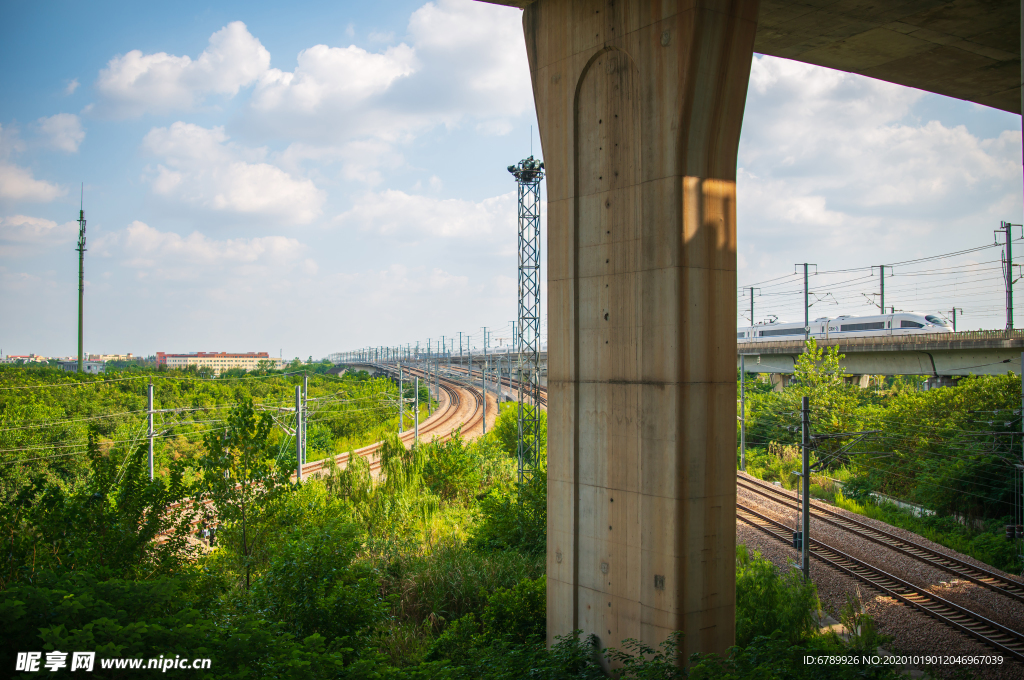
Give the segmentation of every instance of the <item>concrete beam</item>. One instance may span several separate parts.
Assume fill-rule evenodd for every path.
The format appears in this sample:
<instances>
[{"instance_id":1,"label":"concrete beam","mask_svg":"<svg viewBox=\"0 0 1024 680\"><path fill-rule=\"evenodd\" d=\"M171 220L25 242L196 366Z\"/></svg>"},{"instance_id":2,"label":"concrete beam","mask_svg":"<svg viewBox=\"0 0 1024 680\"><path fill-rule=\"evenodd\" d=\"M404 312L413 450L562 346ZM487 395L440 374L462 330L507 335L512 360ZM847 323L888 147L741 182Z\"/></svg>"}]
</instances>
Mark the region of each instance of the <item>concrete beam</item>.
<instances>
[{"instance_id":1,"label":"concrete beam","mask_svg":"<svg viewBox=\"0 0 1024 680\"><path fill-rule=\"evenodd\" d=\"M876 338L867 337L820 341L819 346L825 348L834 346L843 357L839 363L846 374L955 376L978 375L997 375L1021 371L1021 356L1024 351L1024 330L1008 331L972 331L953 333L880 337ZM802 339L782 342L746 343L737 347L737 368L740 364L740 354L745 355L745 369L750 373L793 374L796 361L804 349Z\"/></svg>"},{"instance_id":2,"label":"concrete beam","mask_svg":"<svg viewBox=\"0 0 1024 680\"><path fill-rule=\"evenodd\" d=\"M548 634L552 637L580 629L611 646L633 637L655 647L672 631L682 630L685 656L695 651L725 653L734 640L735 576L735 371L733 367L736 270L735 170L737 150L756 26L757 1L539 0L526 8L523 19L546 167L548 198L549 419Z\"/></svg>"},{"instance_id":3,"label":"concrete beam","mask_svg":"<svg viewBox=\"0 0 1024 680\"><path fill-rule=\"evenodd\" d=\"M865 2L861 0L761 0L754 52L859 74L1016 113L1021 113L1021 4L1015 0L892 0L885 2ZM535 0L483 0L497 4L525 8Z\"/></svg>"}]
</instances>

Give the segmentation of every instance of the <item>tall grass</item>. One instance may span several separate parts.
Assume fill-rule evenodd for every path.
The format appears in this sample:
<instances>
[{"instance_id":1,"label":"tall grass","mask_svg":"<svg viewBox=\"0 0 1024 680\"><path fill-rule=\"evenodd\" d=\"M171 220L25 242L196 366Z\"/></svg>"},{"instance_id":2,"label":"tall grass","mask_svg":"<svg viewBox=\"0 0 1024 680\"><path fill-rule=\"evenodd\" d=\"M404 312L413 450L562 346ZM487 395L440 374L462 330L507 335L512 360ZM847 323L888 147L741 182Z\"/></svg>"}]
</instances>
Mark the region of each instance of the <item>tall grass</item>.
<instances>
[{"instance_id":1,"label":"tall grass","mask_svg":"<svg viewBox=\"0 0 1024 680\"><path fill-rule=\"evenodd\" d=\"M396 665L410 665L421 661L435 638L448 624L469 613L480 615L490 595L501 588L511 588L525 579L535 578L544 573L544 558L508 551L477 553L461 542L447 542L435 546L431 552L397 554L377 562L381 596L389 603L391 616L389 623L377 636L376 647Z\"/></svg>"}]
</instances>

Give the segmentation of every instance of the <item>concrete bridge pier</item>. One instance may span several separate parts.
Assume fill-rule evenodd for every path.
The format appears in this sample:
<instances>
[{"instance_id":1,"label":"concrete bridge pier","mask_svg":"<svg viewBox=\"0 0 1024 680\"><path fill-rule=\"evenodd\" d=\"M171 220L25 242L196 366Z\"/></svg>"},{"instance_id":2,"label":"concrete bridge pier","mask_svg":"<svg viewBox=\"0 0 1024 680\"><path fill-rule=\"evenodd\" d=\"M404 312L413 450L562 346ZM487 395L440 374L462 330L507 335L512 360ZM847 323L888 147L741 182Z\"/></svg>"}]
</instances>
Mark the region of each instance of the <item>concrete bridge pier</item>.
<instances>
[{"instance_id":1,"label":"concrete bridge pier","mask_svg":"<svg viewBox=\"0 0 1024 680\"><path fill-rule=\"evenodd\" d=\"M683 652L725 652L734 640L735 588L735 469L736 160L757 20L757 1L537 0L526 7L523 19L548 180L549 426L548 636L566 635L579 627L608 647L633 637L655 647L674 630L684 631Z\"/></svg>"}]
</instances>

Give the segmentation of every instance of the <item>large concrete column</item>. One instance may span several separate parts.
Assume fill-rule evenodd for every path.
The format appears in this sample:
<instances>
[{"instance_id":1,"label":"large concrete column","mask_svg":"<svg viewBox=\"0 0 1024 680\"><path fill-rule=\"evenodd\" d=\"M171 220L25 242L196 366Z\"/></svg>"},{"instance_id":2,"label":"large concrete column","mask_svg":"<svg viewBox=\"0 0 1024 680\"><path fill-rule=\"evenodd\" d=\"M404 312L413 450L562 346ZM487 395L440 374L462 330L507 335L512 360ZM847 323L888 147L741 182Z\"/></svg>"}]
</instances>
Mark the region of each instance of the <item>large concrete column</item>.
<instances>
[{"instance_id":1,"label":"large concrete column","mask_svg":"<svg viewBox=\"0 0 1024 680\"><path fill-rule=\"evenodd\" d=\"M673 630L685 631L684 650L724 653L734 640L735 576L736 281L735 190L736 157L757 20L757 1L537 0L525 9L524 24L546 165L548 198L549 407L548 633L552 638L579 628L614 647L630 636L656 646Z\"/></svg>"}]
</instances>

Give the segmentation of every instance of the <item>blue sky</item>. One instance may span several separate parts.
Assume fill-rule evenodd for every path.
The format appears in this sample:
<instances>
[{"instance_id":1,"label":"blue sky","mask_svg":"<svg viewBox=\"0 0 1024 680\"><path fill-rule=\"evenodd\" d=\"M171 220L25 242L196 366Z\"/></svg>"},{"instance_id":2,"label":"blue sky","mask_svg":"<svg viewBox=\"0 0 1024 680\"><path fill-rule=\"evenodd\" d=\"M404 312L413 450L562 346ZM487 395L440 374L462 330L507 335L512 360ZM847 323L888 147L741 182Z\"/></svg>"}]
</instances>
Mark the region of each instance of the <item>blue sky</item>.
<instances>
[{"instance_id":1,"label":"blue sky","mask_svg":"<svg viewBox=\"0 0 1024 680\"><path fill-rule=\"evenodd\" d=\"M479 346L482 325L507 338L515 307L515 188L505 167L528 154L536 129L519 10L460 0L434 2L243 4L36 3L8 2L0 9L0 189L0 345L7 354L72 354L76 343L76 228L79 183L84 182L88 224L86 350L102 353L257 349L303 358L370 344L397 344L470 332ZM739 198L740 285L789 275L795 262L814 261L822 272L901 261L985 245L1001 219L1021 222L1020 117L847 74L755 56L740 151ZM968 327L1001 327L998 251L992 249L928 264L897 267L886 300L899 308L938 311L960 305ZM866 313L876 284L861 272L817 276L821 314ZM789 279L763 285L756 313L788 319L803 315ZM902 275L942 266L927 279Z\"/></svg>"}]
</instances>

